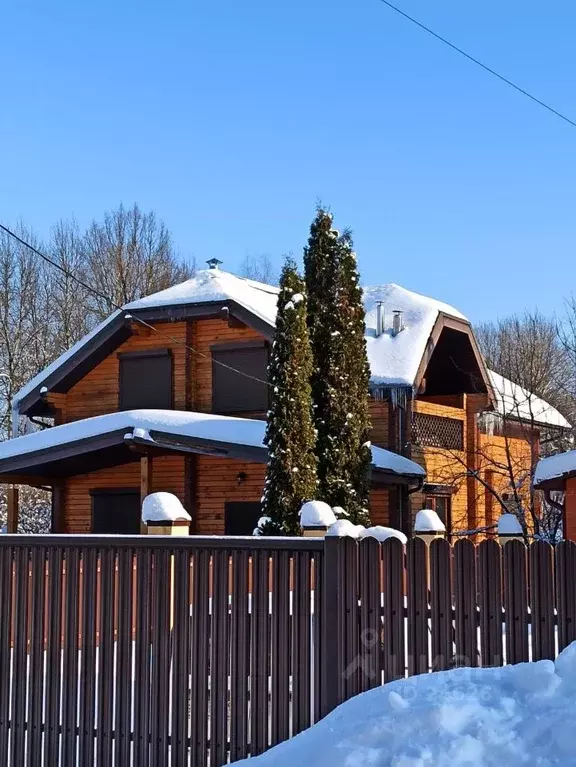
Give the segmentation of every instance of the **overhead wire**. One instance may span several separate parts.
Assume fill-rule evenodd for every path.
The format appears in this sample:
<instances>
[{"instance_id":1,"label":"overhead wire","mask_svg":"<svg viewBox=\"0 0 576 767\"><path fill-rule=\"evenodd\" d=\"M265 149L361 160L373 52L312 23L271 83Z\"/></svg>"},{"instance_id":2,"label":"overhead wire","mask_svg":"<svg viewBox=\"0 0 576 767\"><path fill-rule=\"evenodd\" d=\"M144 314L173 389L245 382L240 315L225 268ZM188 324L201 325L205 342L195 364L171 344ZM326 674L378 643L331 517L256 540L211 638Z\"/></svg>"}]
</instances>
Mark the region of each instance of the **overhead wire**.
<instances>
[{"instance_id":1,"label":"overhead wire","mask_svg":"<svg viewBox=\"0 0 576 767\"><path fill-rule=\"evenodd\" d=\"M532 94L524 88L518 85L464 50L427 26L388 0L378 0L383 4L403 17L418 27L467 59L521 94L561 119L573 127L576 127L576 122L553 107Z\"/></svg>"}]
</instances>

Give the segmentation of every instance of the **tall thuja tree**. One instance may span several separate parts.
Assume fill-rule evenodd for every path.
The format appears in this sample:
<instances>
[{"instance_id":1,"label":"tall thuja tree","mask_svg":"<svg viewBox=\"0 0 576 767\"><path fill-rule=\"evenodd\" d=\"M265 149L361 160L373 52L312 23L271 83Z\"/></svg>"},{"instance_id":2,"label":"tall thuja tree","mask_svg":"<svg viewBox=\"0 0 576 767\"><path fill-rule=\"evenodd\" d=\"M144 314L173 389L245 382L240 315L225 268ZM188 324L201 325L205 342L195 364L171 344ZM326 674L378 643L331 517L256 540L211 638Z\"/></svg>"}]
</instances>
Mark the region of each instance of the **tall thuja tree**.
<instances>
[{"instance_id":1,"label":"tall thuja tree","mask_svg":"<svg viewBox=\"0 0 576 767\"><path fill-rule=\"evenodd\" d=\"M294 535L300 532L298 513L304 501L315 498L317 493L317 460L314 452L316 439L312 415L312 404L310 380L312 372L312 355L307 324L307 306L304 283L293 261L288 259L283 269L280 281L275 337L268 369L268 379L271 386L271 399L265 441L269 451L269 459L263 501L263 514L270 519L260 528L265 535Z\"/></svg>"},{"instance_id":2,"label":"tall thuja tree","mask_svg":"<svg viewBox=\"0 0 576 767\"><path fill-rule=\"evenodd\" d=\"M305 276L309 300L308 319L314 362L312 380L313 409L317 435L319 498L334 506L342 507L354 523L368 524L367 499L368 471L370 462L368 400L368 373L364 335L364 317L355 259L349 234L340 237L333 225L332 215L320 207L311 226L308 244L304 252Z\"/></svg>"},{"instance_id":3,"label":"tall thuja tree","mask_svg":"<svg viewBox=\"0 0 576 767\"><path fill-rule=\"evenodd\" d=\"M369 522L368 504L369 500L369 484L371 459L369 393L370 369L367 354L365 334L365 312L356 256L350 231L346 231L339 240L341 276L340 291L340 311L343 322L342 330L345 359L344 364L346 384L342 393L348 403L347 427L343 435L351 463L350 470L350 480L354 492L353 513L357 522L364 523Z\"/></svg>"}]
</instances>

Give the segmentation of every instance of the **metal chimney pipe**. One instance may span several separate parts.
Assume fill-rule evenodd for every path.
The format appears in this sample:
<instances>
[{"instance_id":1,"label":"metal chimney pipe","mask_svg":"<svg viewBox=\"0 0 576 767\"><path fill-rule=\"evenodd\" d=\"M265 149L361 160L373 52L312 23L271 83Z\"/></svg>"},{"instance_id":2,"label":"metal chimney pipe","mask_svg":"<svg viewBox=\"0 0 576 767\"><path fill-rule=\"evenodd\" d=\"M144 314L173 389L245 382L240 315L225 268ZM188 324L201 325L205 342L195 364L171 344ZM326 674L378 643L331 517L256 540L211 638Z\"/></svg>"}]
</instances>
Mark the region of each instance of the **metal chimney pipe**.
<instances>
[{"instance_id":1,"label":"metal chimney pipe","mask_svg":"<svg viewBox=\"0 0 576 767\"><path fill-rule=\"evenodd\" d=\"M376 337L380 336L384 332L385 326L385 322L384 301L378 301L376 307L377 312L376 319Z\"/></svg>"},{"instance_id":2,"label":"metal chimney pipe","mask_svg":"<svg viewBox=\"0 0 576 767\"><path fill-rule=\"evenodd\" d=\"M392 335L395 336L399 334L404 328L403 321L403 310L393 310L393 314Z\"/></svg>"}]
</instances>

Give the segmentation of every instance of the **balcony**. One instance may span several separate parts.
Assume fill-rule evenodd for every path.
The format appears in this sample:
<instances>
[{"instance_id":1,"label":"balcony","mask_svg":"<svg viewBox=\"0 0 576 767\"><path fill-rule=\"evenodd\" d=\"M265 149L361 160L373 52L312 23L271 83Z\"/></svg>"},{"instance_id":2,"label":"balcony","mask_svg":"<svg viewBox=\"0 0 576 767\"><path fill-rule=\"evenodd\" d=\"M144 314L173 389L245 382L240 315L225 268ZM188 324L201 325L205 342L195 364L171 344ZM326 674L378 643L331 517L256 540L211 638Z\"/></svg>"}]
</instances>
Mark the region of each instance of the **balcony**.
<instances>
[{"instance_id":1,"label":"balcony","mask_svg":"<svg viewBox=\"0 0 576 767\"><path fill-rule=\"evenodd\" d=\"M412 426L413 430L413 443L422 447L433 447L460 451L464 449L464 424L462 420L415 412L413 416Z\"/></svg>"}]
</instances>

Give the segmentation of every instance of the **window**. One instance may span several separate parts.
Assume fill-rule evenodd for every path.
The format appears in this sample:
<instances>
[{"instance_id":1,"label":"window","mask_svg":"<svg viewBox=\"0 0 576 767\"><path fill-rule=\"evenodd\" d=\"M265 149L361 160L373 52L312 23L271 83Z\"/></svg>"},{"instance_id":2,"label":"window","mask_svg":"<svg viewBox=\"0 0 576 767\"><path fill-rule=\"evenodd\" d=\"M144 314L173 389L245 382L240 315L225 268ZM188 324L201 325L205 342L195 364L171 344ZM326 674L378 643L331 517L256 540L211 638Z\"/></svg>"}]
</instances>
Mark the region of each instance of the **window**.
<instances>
[{"instance_id":1,"label":"window","mask_svg":"<svg viewBox=\"0 0 576 767\"><path fill-rule=\"evenodd\" d=\"M268 350L265 342L242 344L221 344L212 347L212 397L213 411L219 413L250 412L262 412L268 410L268 395L267 376Z\"/></svg>"},{"instance_id":2,"label":"window","mask_svg":"<svg viewBox=\"0 0 576 767\"><path fill-rule=\"evenodd\" d=\"M438 416L415 412L413 415L413 440L415 444L425 447L436 447L448 449L460 450L464 450L463 439L463 421L457 419Z\"/></svg>"},{"instance_id":3,"label":"window","mask_svg":"<svg viewBox=\"0 0 576 767\"><path fill-rule=\"evenodd\" d=\"M257 502L230 502L225 504L225 535L251 535L256 527L261 516L261 505L259 501Z\"/></svg>"},{"instance_id":4,"label":"window","mask_svg":"<svg viewBox=\"0 0 576 767\"><path fill-rule=\"evenodd\" d=\"M139 490L122 490L100 491L91 491L92 499L92 533L97 534L129 534L136 535L140 533L141 515L140 494Z\"/></svg>"},{"instance_id":5,"label":"window","mask_svg":"<svg viewBox=\"0 0 576 767\"><path fill-rule=\"evenodd\" d=\"M435 511L445 526L447 533L451 533L451 494L448 492L437 493L433 494L429 492L425 496L424 502L425 508Z\"/></svg>"},{"instance_id":6,"label":"window","mask_svg":"<svg viewBox=\"0 0 576 767\"><path fill-rule=\"evenodd\" d=\"M173 405L172 366L172 357L169 349L159 349L140 352L119 353L119 410L142 409L171 409Z\"/></svg>"}]
</instances>

